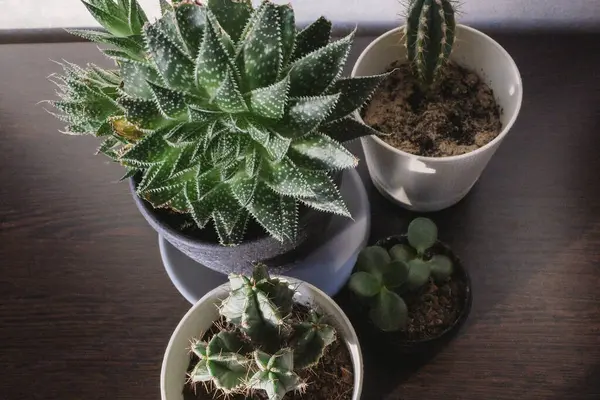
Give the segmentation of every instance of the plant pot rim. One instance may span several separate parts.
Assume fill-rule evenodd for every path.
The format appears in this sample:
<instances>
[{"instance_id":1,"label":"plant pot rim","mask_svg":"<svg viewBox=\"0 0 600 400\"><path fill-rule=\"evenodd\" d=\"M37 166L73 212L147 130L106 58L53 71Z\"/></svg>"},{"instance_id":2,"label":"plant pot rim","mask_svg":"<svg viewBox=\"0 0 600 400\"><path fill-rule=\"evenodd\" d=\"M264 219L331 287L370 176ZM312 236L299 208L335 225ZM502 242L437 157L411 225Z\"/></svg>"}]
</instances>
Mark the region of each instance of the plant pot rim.
<instances>
[{"instance_id":1,"label":"plant pot rim","mask_svg":"<svg viewBox=\"0 0 600 400\"><path fill-rule=\"evenodd\" d=\"M353 368L353 391L352 400L358 400L361 398L364 376L363 360L360 342L352 324L345 313L333 299L325 293L310 283L291 277L279 275L273 275L272 278L278 278L297 288L302 286L310 294L309 301L313 301L317 306L323 306L327 303L327 308L334 311L329 314L338 326L343 328L347 334L338 333L338 338L344 341L350 355ZM170 337L163 359L161 369L160 382L161 400L174 400L169 398L166 389L166 378L169 372L167 369L168 359L176 344L176 340L179 333L188 322L191 316L195 314L197 309L206 302L215 302L223 298L229 292L229 281L218 286L206 294L195 304L189 309L180 321Z\"/></svg>"},{"instance_id":2,"label":"plant pot rim","mask_svg":"<svg viewBox=\"0 0 600 400\"><path fill-rule=\"evenodd\" d=\"M451 254L454 268L458 267L458 270L454 270L453 275L458 272L465 284L465 293L463 298L464 304L457 317L453 323L437 335L433 337L418 339L397 341L401 346L407 348L415 346L423 346L431 343L435 343L453 335L464 323L470 313L472 305L472 285L470 275L462 262L456 255L449 246L440 240L436 240L436 245L440 245ZM406 234L389 235L376 241L375 246L381 246L385 243L393 240L402 241L408 240ZM386 335L392 336L395 332L385 332Z\"/></svg>"},{"instance_id":3,"label":"plant pot rim","mask_svg":"<svg viewBox=\"0 0 600 400\"><path fill-rule=\"evenodd\" d=\"M478 30L462 24L457 24L457 31L463 30L482 37L492 46L496 47L509 61L514 72L518 79L518 84L515 90L518 95L517 106L508 123L504 125L502 130L494 139L478 149L462 154L453 156L441 157L422 156L406 152L388 144L376 135L371 135L370 138L380 145L399 155L433 163L438 162L449 162L456 161L468 158L484 152L502 140L508 133L516 121L522 105L523 91L523 84L521 75L517 66L514 60L506 50L497 42L489 36ZM351 77L355 77L359 66L366 57L368 52L374 47L379 45L379 42L387 38L404 32L404 26L400 26L386 32L375 39L364 49L358 58L351 72ZM365 123L357 110L354 115L360 122ZM367 136L360 139L366 140Z\"/></svg>"}]
</instances>

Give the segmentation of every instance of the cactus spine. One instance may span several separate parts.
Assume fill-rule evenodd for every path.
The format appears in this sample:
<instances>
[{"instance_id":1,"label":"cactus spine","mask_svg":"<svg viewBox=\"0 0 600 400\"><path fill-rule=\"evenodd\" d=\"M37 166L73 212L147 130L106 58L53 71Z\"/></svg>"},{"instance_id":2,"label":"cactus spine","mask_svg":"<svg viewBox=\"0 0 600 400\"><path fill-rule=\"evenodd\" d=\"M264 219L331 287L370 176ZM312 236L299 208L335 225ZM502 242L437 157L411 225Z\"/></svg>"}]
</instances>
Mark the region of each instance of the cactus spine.
<instances>
[{"instance_id":1,"label":"cactus spine","mask_svg":"<svg viewBox=\"0 0 600 400\"><path fill-rule=\"evenodd\" d=\"M415 74L424 86L428 87L435 82L444 66L448 61L455 39L455 29L456 25L454 8L451 0L410 0L405 29L405 38L408 56Z\"/></svg>"},{"instance_id":2,"label":"cactus spine","mask_svg":"<svg viewBox=\"0 0 600 400\"><path fill-rule=\"evenodd\" d=\"M325 318L314 310L309 310L308 315L302 320L293 315L293 301L294 291L287 282L269 276L267 269L264 265L256 265L251 277L233 274L229 276L230 286L229 296L222 301L219 309L220 315L226 319L229 325L224 327L207 341L193 341L192 352L199 358L189 377L192 383L211 382L219 394L241 393L248 394L254 391L265 391L269 400L282 400L287 392L304 390L307 384L298 376L298 371L311 367L318 363L328 346L336 340L336 333L334 328L326 323Z\"/></svg>"}]
</instances>

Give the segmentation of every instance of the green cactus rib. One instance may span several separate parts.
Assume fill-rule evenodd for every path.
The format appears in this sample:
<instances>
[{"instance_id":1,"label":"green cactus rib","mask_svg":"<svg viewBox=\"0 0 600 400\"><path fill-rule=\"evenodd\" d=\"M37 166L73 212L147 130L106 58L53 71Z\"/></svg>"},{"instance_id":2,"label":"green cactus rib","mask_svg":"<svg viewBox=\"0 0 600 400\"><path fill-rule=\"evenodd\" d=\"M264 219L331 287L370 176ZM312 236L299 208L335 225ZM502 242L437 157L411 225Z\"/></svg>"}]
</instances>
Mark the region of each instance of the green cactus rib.
<instances>
[{"instance_id":1,"label":"green cactus rib","mask_svg":"<svg viewBox=\"0 0 600 400\"><path fill-rule=\"evenodd\" d=\"M255 9L249 0L210 0L204 5L191 1L161 2L162 16L155 22L149 22L136 0L87 0L83 3L107 32L73 30L73 34L111 47L101 51L115 61L117 69L109 71L92 66L84 68L64 63L64 74L53 76L61 99L51 103L61 112L54 114L69 124L64 132L105 137L99 151L127 168L127 175L138 178L137 194L154 205L189 215L201 230L211 221L223 245L237 245L243 240L246 227L252 219L279 241L295 241L298 224L298 206L303 204L320 211L351 216L331 176L332 172L355 167L358 161L341 145L345 141L377 132L351 118L387 75L355 78L340 78L354 35L330 43L331 23L322 17L300 32L296 30L293 10L290 5L277 5L266 0Z\"/></svg>"},{"instance_id":2,"label":"green cactus rib","mask_svg":"<svg viewBox=\"0 0 600 400\"><path fill-rule=\"evenodd\" d=\"M448 62L455 38L455 31L456 25L454 8L451 0L410 0L405 30L405 38L409 60L416 75L424 86L428 86L435 82L445 64Z\"/></svg>"},{"instance_id":3,"label":"green cactus rib","mask_svg":"<svg viewBox=\"0 0 600 400\"><path fill-rule=\"evenodd\" d=\"M299 371L313 366L318 363L328 347L336 340L336 332L316 310L310 309L305 320L300 320L293 312L295 290L291 289L289 283L270 277L266 266L260 264L255 266L252 276L232 274L229 277L230 289L228 297L222 301L219 310L220 315L225 318L228 324L222 326L219 332L206 341L193 341L191 349L198 359L190 375L191 383L212 382L218 394L240 393L247 396L254 391L264 391L270 400L282 400L288 392L305 390L306 384L298 375Z\"/></svg>"}]
</instances>

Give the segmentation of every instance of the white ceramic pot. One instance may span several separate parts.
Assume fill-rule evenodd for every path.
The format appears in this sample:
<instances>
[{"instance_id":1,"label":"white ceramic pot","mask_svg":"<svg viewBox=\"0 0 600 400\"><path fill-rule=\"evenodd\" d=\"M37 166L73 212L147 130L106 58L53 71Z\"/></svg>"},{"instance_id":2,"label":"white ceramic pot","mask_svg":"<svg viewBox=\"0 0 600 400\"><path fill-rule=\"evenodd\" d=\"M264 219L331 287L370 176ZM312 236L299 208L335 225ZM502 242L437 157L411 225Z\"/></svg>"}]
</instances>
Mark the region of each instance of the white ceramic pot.
<instances>
[{"instance_id":1,"label":"white ceramic pot","mask_svg":"<svg viewBox=\"0 0 600 400\"><path fill-rule=\"evenodd\" d=\"M408 209L425 212L440 210L455 204L467 194L476 182L491 158L515 122L521 106L523 88L519 70L510 55L496 42L485 34L466 26L458 25L455 44L450 59L475 72L493 89L496 100L502 111L500 118L503 126L502 132L493 140L481 148L466 154L448 157L424 157L415 155L396 149L375 136L365 137L361 139L370 175L375 186L384 196ZM407 56L402 40L404 27L389 31L377 38L362 52L353 69L352 76L360 76L384 73L391 63L397 60L406 60Z\"/></svg>"},{"instance_id":2,"label":"white ceramic pot","mask_svg":"<svg viewBox=\"0 0 600 400\"><path fill-rule=\"evenodd\" d=\"M196 338L211 327L214 321L218 319L217 305L228 295L229 283L225 283L209 292L196 303L186 314L180 322L171 337L164 356L161 372L161 400L183 400L182 392L186 379L186 373L190 360L190 339ZM345 314L329 296L311 284L288 277L279 277L289 283L296 291L295 300L302 304L312 304L332 319L332 324L337 330L339 339L344 341L351 355L354 372L354 389L352 400L359 400L361 395L363 380L363 362L360 346L354 329Z\"/></svg>"}]
</instances>

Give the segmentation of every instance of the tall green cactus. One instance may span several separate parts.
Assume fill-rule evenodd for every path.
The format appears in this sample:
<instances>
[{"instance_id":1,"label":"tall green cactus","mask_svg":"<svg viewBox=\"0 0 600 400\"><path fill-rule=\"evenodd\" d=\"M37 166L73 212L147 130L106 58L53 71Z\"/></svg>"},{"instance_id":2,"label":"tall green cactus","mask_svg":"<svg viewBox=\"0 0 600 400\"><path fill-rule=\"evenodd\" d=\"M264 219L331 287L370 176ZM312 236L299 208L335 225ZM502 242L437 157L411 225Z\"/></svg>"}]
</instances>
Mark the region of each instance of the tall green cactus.
<instances>
[{"instance_id":1,"label":"tall green cactus","mask_svg":"<svg viewBox=\"0 0 600 400\"><path fill-rule=\"evenodd\" d=\"M259 390L266 392L269 400L281 400L289 391L302 391L307 385L298 375L298 371L311 367L318 363L325 351L336 339L336 332L316 310L309 310L309 315L301 321L293 310L293 297L295 292L287 282L269 276L267 269L264 265L256 265L252 277L233 274L229 275L230 287L229 296L220 303L219 311L229 324L207 342L193 341L192 350L199 360L190 374L190 382L212 382L216 389L224 394L235 393L248 393Z\"/></svg>"},{"instance_id":2,"label":"tall green cactus","mask_svg":"<svg viewBox=\"0 0 600 400\"><path fill-rule=\"evenodd\" d=\"M405 28L405 38L409 60L416 75L426 88L436 81L442 69L449 59L455 39L455 31L456 25L454 8L451 0L410 0Z\"/></svg>"}]
</instances>

